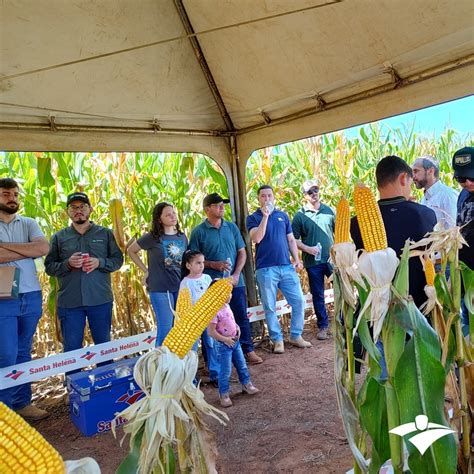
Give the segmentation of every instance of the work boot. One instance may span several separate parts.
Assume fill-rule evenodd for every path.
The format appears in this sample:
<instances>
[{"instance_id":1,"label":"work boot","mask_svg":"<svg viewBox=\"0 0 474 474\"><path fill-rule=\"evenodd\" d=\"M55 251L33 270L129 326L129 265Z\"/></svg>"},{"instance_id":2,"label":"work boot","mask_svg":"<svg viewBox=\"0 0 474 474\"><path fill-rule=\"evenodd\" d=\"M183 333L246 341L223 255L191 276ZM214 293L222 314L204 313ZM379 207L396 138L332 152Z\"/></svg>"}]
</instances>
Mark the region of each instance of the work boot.
<instances>
[{"instance_id":1,"label":"work boot","mask_svg":"<svg viewBox=\"0 0 474 474\"><path fill-rule=\"evenodd\" d=\"M300 336L294 339L293 338L289 338L289 342L293 345L300 348L307 348L312 347L312 344L310 342L306 341Z\"/></svg>"},{"instance_id":2,"label":"work boot","mask_svg":"<svg viewBox=\"0 0 474 474\"><path fill-rule=\"evenodd\" d=\"M246 358L248 363L252 365L257 365L263 363L263 359L256 354L255 351L251 351L246 354Z\"/></svg>"},{"instance_id":3,"label":"work boot","mask_svg":"<svg viewBox=\"0 0 474 474\"><path fill-rule=\"evenodd\" d=\"M253 395L259 392L260 392L260 390L254 386L252 382L248 382L250 383L244 384L242 386L242 392L251 395Z\"/></svg>"},{"instance_id":4,"label":"work boot","mask_svg":"<svg viewBox=\"0 0 474 474\"><path fill-rule=\"evenodd\" d=\"M31 404L15 411L27 421L37 421L46 418L50 415L48 412L33 405Z\"/></svg>"},{"instance_id":5,"label":"work boot","mask_svg":"<svg viewBox=\"0 0 474 474\"><path fill-rule=\"evenodd\" d=\"M325 340L329 339L329 332L327 328L324 328L319 330L317 337L318 340Z\"/></svg>"},{"instance_id":6,"label":"work boot","mask_svg":"<svg viewBox=\"0 0 474 474\"><path fill-rule=\"evenodd\" d=\"M284 352L284 345L283 341L277 341L272 344L274 344L273 351L276 354L283 354Z\"/></svg>"},{"instance_id":7,"label":"work boot","mask_svg":"<svg viewBox=\"0 0 474 474\"><path fill-rule=\"evenodd\" d=\"M220 403L221 406L225 408L230 407L232 406L232 402L228 393L226 394L219 395Z\"/></svg>"}]
</instances>

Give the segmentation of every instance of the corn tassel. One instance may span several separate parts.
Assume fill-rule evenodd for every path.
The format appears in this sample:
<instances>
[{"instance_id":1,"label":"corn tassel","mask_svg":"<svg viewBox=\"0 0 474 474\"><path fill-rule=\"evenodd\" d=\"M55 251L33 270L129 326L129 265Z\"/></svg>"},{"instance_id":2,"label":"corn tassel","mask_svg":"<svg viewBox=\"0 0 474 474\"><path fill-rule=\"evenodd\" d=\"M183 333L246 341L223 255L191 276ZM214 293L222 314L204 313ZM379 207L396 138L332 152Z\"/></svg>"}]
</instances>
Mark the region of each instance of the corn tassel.
<instances>
[{"instance_id":1,"label":"corn tassel","mask_svg":"<svg viewBox=\"0 0 474 474\"><path fill-rule=\"evenodd\" d=\"M335 234L335 244L344 243L350 241L350 218L349 203L347 199L343 197L339 202L336 209Z\"/></svg>"},{"instance_id":2,"label":"corn tassel","mask_svg":"<svg viewBox=\"0 0 474 474\"><path fill-rule=\"evenodd\" d=\"M221 279L211 286L189 311L183 314L180 314L180 318L164 340L163 345L182 358L191 350L193 345L215 316L220 309L228 299L232 290L232 284L230 279Z\"/></svg>"},{"instance_id":3,"label":"corn tassel","mask_svg":"<svg viewBox=\"0 0 474 474\"><path fill-rule=\"evenodd\" d=\"M32 472L39 474L56 474L65 473L65 465L59 453L32 427L21 417L4 404L0 402L0 472L3 474L12 474Z\"/></svg>"},{"instance_id":4,"label":"corn tassel","mask_svg":"<svg viewBox=\"0 0 474 474\"><path fill-rule=\"evenodd\" d=\"M110 214L113 227L113 233L116 240L117 244L123 253L125 250L125 237L123 227L123 216L124 212L122 203L120 199L110 199L109 208Z\"/></svg>"},{"instance_id":5,"label":"corn tassel","mask_svg":"<svg viewBox=\"0 0 474 474\"><path fill-rule=\"evenodd\" d=\"M360 184L356 186L354 193L354 201L359 227L364 245L365 251L370 252L386 249L388 246L385 229L379 206L377 204L375 197L370 189L364 185Z\"/></svg>"}]
</instances>

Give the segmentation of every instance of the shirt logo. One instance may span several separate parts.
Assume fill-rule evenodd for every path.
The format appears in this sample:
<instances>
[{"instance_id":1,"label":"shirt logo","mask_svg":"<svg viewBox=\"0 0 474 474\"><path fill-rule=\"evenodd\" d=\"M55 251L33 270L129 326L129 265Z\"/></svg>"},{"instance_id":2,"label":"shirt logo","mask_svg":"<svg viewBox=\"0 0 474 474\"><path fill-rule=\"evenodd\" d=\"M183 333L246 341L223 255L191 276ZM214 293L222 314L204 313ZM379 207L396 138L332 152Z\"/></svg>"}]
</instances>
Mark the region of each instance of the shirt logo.
<instances>
[{"instance_id":1,"label":"shirt logo","mask_svg":"<svg viewBox=\"0 0 474 474\"><path fill-rule=\"evenodd\" d=\"M443 425L434 423L430 423L426 415L417 415L414 422L403 424L389 431L391 433L402 437L405 435L415 432L421 432L407 439L417 448L422 456L426 451L434 442L443 437L450 434L455 433L455 431Z\"/></svg>"}]
</instances>

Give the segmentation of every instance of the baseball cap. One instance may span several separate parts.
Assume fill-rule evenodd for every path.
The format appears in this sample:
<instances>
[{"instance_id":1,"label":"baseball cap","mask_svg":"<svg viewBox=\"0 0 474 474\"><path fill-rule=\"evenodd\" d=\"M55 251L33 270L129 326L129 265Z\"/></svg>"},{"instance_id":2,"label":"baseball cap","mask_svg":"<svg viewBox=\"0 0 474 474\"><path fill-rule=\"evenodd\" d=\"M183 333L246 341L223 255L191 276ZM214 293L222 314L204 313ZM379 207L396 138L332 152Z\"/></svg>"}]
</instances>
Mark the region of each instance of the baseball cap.
<instances>
[{"instance_id":1,"label":"baseball cap","mask_svg":"<svg viewBox=\"0 0 474 474\"><path fill-rule=\"evenodd\" d=\"M312 188L315 187L319 187L319 184L317 180L315 179L311 179L313 180L308 180L303 183L302 186L302 190L305 194L306 193Z\"/></svg>"},{"instance_id":2,"label":"baseball cap","mask_svg":"<svg viewBox=\"0 0 474 474\"><path fill-rule=\"evenodd\" d=\"M474 178L474 147L465 147L458 150L454 153L452 161L452 167L454 171L454 178L461 177Z\"/></svg>"},{"instance_id":3,"label":"baseball cap","mask_svg":"<svg viewBox=\"0 0 474 474\"><path fill-rule=\"evenodd\" d=\"M66 207L70 205L72 201L73 202L76 201L80 201L91 206L90 201L88 197L85 193L80 192L76 192L69 195L68 194Z\"/></svg>"},{"instance_id":4,"label":"baseball cap","mask_svg":"<svg viewBox=\"0 0 474 474\"><path fill-rule=\"evenodd\" d=\"M225 199L221 197L218 193L211 193L206 196L203 201L203 207L207 207L213 204L224 203L229 203L231 199Z\"/></svg>"}]
</instances>

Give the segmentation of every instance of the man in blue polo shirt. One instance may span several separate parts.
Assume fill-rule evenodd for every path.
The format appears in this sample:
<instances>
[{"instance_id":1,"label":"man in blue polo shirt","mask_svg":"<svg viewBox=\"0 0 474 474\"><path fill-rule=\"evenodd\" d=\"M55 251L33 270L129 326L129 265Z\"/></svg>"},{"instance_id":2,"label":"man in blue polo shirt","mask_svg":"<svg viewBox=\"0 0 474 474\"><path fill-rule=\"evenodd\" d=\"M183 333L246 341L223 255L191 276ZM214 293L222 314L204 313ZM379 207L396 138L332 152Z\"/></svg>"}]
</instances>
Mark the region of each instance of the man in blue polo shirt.
<instances>
[{"instance_id":1,"label":"man in blue polo shirt","mask_svg":"<svg viewBox=\"0 0 474 474\"><path fill-rule=\"evenodd\" d=\"M203 205L206 218L202 223L192 230L189 243L189 249L201 251L205 258L205 266L204 273L208 274L212 279L221 278L228 275L232 277L234 286L230 303L231 308L237 323L241 330L240 343L248 361L252 364L258 364L264 361L255 353L252 340L250 324L247 315L247 300L245 284L241 273L246 261L245 244L238 228L234 223L224 220L225 203L230 203L229 199L223 199L218 193L211 193L204 198ZM210 341L204 336L204 341L207 351L209 342L212 346L212 340ZM211 381L214 374L209 366ZM208 357L208 366L210 362Z\"/></svg>"},{"instance_id":2,"label":"man in blue polo shirt","mask_svg":"<svg viewBox=\"0 0 474 474\"><path fill-rule=\"evenodd\" d=\"M256 245L256 278L268 328L270 337L274 345L274 353L280 354L284 352L283 336L278 318L275 311L277 292L279 288L292 308L292 311L289 342L297 347L304 348L311 347L311 344L302 338L304 323L304 299L298 275L295 270L302 270L302 265L288 215L274 207L274 195L272 187L268 185L262 185L258 190L258 200L261 208L247 217L247 227L251 239ZM290 252L294 260L294 267L290 261Z\"/></svg>"},{"instance_id":3,"label":"man in blue polo shirt","mask_svg":"<svg viewBox=\"0 0 474 474\"><path fill-rule=\"evenodd\" d=\"M314 310L317 318L318 332L317 339L322 340L328 339L328 319L324 297L324 278L332 275L332 267L328 262L330 249L334 241L333 237L335 221L335 215L331 208L320 201L319 194L319 186L317 180L304 181L302 188L305 204L295 215L292 222L292 227L298 248L302 251L303 263L308 275Z\"/></svg>"}]
</instances>

